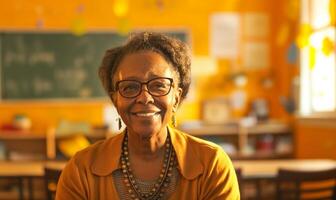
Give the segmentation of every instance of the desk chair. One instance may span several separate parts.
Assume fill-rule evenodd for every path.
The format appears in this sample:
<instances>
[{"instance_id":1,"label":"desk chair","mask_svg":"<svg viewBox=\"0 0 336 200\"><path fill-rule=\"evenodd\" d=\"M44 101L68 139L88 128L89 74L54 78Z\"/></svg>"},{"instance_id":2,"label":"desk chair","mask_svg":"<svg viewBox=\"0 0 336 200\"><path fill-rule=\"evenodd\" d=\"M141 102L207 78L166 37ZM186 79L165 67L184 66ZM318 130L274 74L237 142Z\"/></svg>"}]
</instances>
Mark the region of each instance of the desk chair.
<instances>
[{"instance_id":1,"label":"desk chair","mask_svg":"<svg viewBox=\"0 0 336 200\"><path fill-rule=\"evenodd\" d=\"M314 200L336 200L336 168L333 169L317 171L301 171L280 169L278 172L277 182L276 186L277 190L277 200L286 200L290 199L295 200L301 200L305 199Z\"/></svg>"},{"instance_id":2,"label":"desk chair","mask_svg":"<svg viewBox=\"0 0 336 200\"><path fill-rule=\"evenodd\" d=\"M236 168L235 170L239 186L240 194L241 198L242 197L243 187L243 182L242 173L242 169L240 168Z\"/></svg>"},{"instance_id":3,"label":"desk chair","mask_svg":"<svg viewBox=\"0 0 336 200\"><path fill-rule=\"evenodd\" d=\"M59 178L61 174L61 170L60 169L56 169L48 167L45 167L44 170L45 174L44 175L45 187L47 200L53 200L55 199L57 183Z\"/></svg>"}]
</instances>

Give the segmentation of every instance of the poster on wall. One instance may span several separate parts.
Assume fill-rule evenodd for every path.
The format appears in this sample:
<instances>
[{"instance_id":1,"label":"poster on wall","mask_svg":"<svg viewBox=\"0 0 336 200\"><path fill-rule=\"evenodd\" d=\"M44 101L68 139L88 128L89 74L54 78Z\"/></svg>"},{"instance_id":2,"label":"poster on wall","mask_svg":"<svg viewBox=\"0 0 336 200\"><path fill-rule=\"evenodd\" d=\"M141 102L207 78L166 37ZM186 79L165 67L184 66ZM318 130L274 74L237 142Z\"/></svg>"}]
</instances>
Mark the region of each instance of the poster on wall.
<instances>
[{"instance_id":1,"label":"poster on wall","mask_svg":"<svg viewBox=\"0 0 336 200\"><path fill-rule=\"evenodd\" d=\"M191 79L192 77L191 83L188 94L185 100L183 101L187 102L191 102L195 101L197 97L197 90L196 92L197 85L197 79L200 77L209 76L213 75L217 73L217 61L213 57L205 56L195 56L192 58L191 71Z\"/></svg>"},{"instance_id":2,"label":"poster on wall","mask_svg":"<svg viewBox=\"0 0 336 200\"><path fill-rule=\"evenodd\" d=\"M265 42L246 42L243 48L243 65L245 69L250 70L263 69L269 67L270 63L270 59L269 57L270 52L269 45Z\"/></svg>"},{"instance_id":3,"label":"poster on wall","mask_svg":"<svg viewBox=\"0 0 336 200\"><path fill-rule=\"evenodd\" d=\"M233 59L237 58L238 54L238 50L240 38L240 15L237 13L230 12L228 13L216 13L210 16L210 54L217 58L224 58Z\"/></svg>"},{"instance_id":4,"label":"poster on wall","mask_svg":"<svg viewBox=\"0 0 336 200\"><path fill-rule=\"evenodd\" d=\"M270 32L269 15L262 13L248 12L243 15L243 32L245 37L254 38L266 38L268 37Z\"/></svg>"}]
</instances>

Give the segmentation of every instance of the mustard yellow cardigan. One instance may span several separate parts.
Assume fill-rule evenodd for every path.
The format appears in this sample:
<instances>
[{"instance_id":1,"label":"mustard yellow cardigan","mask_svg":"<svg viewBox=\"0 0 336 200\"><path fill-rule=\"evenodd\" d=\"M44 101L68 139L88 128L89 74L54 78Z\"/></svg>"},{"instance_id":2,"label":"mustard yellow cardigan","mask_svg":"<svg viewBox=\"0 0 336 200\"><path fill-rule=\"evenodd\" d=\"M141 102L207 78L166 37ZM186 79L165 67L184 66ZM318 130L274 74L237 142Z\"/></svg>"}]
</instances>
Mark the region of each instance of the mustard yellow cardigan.
<instances>
[{"instance_id":1,"label":"mustard yellow cardigan","mask_svg":"<svg viewBox=\"0 0 336 200\"><path fill-rule=\"evenodd\" d=\"M168 127L171 139L177 158L181 176L176 191L171 195L170 200L208 200L221 199L236 200L240 199L239 188L234 168L227 154L218 146L210 142L191 136L171 127ZM125 132L95 144L77 153L68 163L64 169L60 178L57 188L56 200L120 200L112 176L112 172L119 168L119 162L122 142Z\"/></svg>"}]
</instances>

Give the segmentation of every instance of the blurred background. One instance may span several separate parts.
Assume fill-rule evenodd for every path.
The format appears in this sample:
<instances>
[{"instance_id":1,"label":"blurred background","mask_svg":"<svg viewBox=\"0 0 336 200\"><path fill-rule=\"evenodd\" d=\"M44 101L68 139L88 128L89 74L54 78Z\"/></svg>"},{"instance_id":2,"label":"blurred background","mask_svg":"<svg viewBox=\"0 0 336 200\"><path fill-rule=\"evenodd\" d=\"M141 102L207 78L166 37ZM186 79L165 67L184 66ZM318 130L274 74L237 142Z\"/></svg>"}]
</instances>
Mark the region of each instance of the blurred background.
<instances>
[{"instance_id":1,"label":"blurred background","mask_svg":"<svg viewBox=\"0 0 336 200\"><path fill-rule=\"evenodd\" d=\"M154 31L167 33L188 43L192 52L192 83L188 97L183 103L177 113L177 123L179 128L189 133L215 142L223 147L233 160L258 159L280 159L284 158L305 159L336 159L336 44L336 5L335 0L209 0L205 1L197 0L80 0L66 1L14 0L10 1L0 0L0 160L25 160L66 159L70 157L78 150L106 136L119 132L116 111L101 87L97 72L104 50L122 44L130 33L137 31Z\"/></svg>"}]
</instances>

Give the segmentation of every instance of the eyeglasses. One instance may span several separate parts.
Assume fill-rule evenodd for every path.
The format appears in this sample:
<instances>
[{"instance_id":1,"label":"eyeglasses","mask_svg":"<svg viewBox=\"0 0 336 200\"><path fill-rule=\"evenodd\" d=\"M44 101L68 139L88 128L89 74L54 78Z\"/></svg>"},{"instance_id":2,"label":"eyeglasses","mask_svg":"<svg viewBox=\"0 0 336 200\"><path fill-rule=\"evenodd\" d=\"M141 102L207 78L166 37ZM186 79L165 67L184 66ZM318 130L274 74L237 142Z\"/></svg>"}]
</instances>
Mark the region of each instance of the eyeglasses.
<instances>
[{"instance_id":1,"label":"eyeglasses","mask_svg":"<svg viewBox=\"0 0 336 200\"><path fill-rule=\"evenodd\" d=\"M142 85L146 85L147 91L153 96L158 97L167 95L170 91L173 84L173 78L160 77L159 78L155 78L147 81L148 82L142 82L135 80L122 80L117 82L115 86L117 92L118 90L120 95L126 98L134 98L140 95L142 91Z\"/></svg>"}]
</instances>

